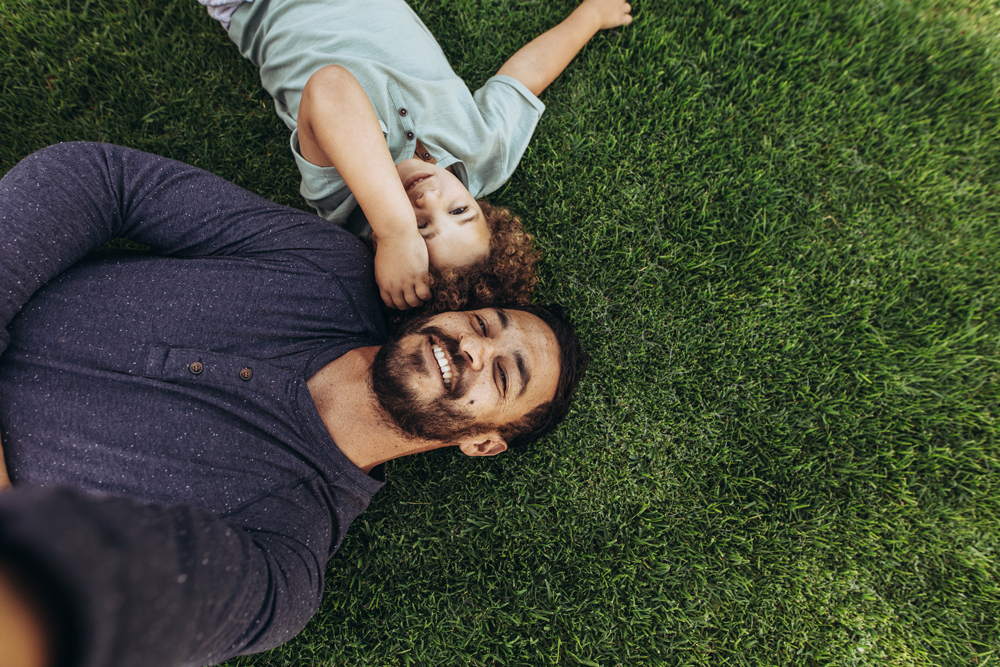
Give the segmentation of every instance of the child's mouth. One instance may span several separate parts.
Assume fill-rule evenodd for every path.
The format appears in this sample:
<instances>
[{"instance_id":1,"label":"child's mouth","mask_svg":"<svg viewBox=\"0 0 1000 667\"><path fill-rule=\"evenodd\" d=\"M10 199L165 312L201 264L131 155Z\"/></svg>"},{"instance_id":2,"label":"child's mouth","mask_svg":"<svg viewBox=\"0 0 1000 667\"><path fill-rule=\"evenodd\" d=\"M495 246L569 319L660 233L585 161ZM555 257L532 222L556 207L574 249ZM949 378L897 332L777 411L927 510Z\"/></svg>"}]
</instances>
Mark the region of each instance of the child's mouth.
<instances>
[{"instance_id":1,"label":"child's mouth","mask_svg":"<svg viewBox=\"0 0 1000 667\"><path fill-rule=\"evenodd\" d=\"M416 174L407 179L407 180L404 184L404 190L408 192L416 185L420 182L430 177L430 174Z\"/></svg>"}]
</instances>

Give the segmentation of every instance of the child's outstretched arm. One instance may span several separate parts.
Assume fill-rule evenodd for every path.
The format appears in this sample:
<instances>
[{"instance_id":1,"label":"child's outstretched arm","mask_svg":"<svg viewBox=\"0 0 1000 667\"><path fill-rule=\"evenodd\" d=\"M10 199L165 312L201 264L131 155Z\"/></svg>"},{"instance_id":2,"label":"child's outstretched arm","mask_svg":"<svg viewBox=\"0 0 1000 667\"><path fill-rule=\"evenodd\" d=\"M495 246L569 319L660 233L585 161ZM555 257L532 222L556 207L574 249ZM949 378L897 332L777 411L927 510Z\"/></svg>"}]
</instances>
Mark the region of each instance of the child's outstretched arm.
<instances>
[{"instance_id":1,"label":"child's outstretched arm","mask_svg":"<svg viewBox=\"0 0 1000 667\"><path fill-rule=\"evenodd\" d=\"M305 159L318 166L334 166L359 203L371 226L376 244L375 272L381 295L387 306L402 309L419 306L432 295L426 281L428 258L426 245L418 231L415 213L402 185L370 99L356 78L345 68L330 64L313 74L304 88L297 117L300 153Z\"/></svg>"},{"instance_id":2,"label":"child's outstretched arm","mask_svg":"<svg viewBox=\"0 0 1000 667\"><path fill-rule=\"evenodd\" d=\"M626 25L632 23L631 6L623 0L584 0L568 17L555 27L536 38L516 52L496 73L513 77L525 85L533 94L538 95L553 82L588 41L600 30Z\"/></svg>"}]
</instances>

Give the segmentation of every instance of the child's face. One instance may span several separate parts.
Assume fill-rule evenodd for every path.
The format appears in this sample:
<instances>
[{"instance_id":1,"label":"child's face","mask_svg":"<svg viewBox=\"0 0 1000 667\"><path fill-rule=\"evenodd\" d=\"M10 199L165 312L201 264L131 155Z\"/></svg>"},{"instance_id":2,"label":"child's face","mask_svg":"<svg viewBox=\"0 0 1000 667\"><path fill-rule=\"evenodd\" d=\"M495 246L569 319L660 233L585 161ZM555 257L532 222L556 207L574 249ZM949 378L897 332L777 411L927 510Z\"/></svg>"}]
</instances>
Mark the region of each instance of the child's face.
<instances>
[{"instance_id":1,"label":"child's face","mask_svg":"<svg viewBox=\"0 0 1000 667\"><path fill-rule=\"evenodd\" d=\"M489 255L490 232L479 205L459 179L450 172L435 165L413 158L399 163L396 168L415 213L419 230L426 243L430 265L439 268L465 268Z\"/></svg>"}]
</instances>

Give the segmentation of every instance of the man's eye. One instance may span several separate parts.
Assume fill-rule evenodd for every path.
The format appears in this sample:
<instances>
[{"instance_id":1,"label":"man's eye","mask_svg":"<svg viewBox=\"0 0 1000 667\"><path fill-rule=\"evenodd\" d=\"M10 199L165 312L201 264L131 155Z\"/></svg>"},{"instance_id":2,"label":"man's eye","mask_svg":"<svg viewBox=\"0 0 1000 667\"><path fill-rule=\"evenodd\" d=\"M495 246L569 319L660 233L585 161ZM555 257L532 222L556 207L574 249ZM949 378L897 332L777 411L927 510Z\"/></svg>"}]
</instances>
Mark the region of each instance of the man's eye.
<instances>
[{"instance_id":1,"label":"man's eye","mask_svg":"<svg viewBox=\"0 0 1000 667\"><path fill-rule=\"evenodd\" d=\"M501 366L499 369L501 379L503 394L506 395L508 385L507 376L505 372Z\"/></svg>"},{"instance_id":2,"label":"man's eye","mask_svg":"<svg viewBox=\"0 0 1000 667\"><path fill-rule=\"evenodd\" d=\"M451 215L460 215L469 209L468 208L467 206L463 206L458 208L451 211L450 212Z\"/></svg>"},{"instance_id":3,"label":"man's eye","mask_svg":"<svg viewBox=\"0 0 1000 667\"><path fill-rule=\"evenodd\" d=\"M480 316L476 315L475 316L475 317L484 335L488 335L487 330L487 328L484 321Z\"/></svg>"}]
</instances>

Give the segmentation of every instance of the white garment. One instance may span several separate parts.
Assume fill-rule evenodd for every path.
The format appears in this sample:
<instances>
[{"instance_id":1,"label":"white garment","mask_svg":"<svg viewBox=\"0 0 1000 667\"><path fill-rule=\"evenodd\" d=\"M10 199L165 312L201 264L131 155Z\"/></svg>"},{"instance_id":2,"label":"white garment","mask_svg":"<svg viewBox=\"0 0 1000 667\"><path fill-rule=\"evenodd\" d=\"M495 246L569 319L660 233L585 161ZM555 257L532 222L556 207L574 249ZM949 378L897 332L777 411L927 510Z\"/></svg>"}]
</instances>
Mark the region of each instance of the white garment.
<instances>
[{"instance_id":1,"label":"white garment","mask_svg":"<svg viewBox=\"0 0 1000 667\"><path fill-rule=\"evenodd\" d=\"M250 0L198 0L200 4L206 7L210 16L220 22L225 30L228 32L233 14L241 5Z\"/></svg>"}]
</instances>

